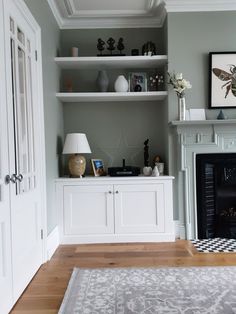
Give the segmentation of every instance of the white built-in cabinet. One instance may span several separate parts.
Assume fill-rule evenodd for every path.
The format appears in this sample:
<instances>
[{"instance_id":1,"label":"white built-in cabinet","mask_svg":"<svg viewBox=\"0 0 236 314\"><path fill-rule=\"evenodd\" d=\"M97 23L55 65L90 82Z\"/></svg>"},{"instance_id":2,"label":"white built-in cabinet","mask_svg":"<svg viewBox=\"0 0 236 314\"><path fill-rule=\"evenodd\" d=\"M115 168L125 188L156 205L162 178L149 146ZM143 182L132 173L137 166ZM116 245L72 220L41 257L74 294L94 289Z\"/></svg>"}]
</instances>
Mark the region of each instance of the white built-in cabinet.
<instances>
[{"instance_id":1,"label":"white built-in cabinet","mask_svg":"<svg viewBox=\"0 0 236 314\"><path fill-rule=\"evenodd\" d=\"M62 178L56 180L56 193L57 205L59 212L60 242L64 244L81 243L101 243L124 242L167 241L174 241L175 237L174 231L173 214L172 183L173 177L168 176L150 177L138 176L140 177L111 178L113 177L88 177L80 179Z\"/></svg>"},{"instance_id":2,"label":"white built-in cabinet","mask_svg":"<svg viewBox=\"0 0 236 314\"><path fill-rule=\"evenodd\" d=\"M28 10L24 2L20 0L0 0L0 40L1 44L0 55L0 179L0 314L8 313L28 284L44 260L42 232L45 225L45 193L44 189L45 185L44 138L42 92L42 84L40 54L40 29Z\"/></svg>"}]
</instances>

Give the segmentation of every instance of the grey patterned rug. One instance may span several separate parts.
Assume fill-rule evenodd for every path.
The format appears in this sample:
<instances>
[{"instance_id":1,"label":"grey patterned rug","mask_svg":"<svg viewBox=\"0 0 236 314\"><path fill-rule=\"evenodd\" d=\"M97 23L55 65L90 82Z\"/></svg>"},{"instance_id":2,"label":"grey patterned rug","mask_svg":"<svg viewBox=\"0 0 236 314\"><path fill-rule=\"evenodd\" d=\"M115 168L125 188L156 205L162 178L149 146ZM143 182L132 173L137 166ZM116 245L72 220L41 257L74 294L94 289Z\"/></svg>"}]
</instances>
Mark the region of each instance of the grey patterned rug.
<instances>
[{"instance_id":1,"label":"grey patterned rug","mask_svg":"<svg viewBox=\"0 0 236 314\"><path fill-rule=\"evenodd\" d=\"M75 313L82 314L125 314L138 313L149 314L156 313L165 314L169 313L174 314L199 314L204 313L213 314L231 314L236 313L236 267L191 267L185 268L180 267L176 268L123 268L81 269L75 268L71 277L59 314L71 314Z\"/></svg>"}]
</instances>

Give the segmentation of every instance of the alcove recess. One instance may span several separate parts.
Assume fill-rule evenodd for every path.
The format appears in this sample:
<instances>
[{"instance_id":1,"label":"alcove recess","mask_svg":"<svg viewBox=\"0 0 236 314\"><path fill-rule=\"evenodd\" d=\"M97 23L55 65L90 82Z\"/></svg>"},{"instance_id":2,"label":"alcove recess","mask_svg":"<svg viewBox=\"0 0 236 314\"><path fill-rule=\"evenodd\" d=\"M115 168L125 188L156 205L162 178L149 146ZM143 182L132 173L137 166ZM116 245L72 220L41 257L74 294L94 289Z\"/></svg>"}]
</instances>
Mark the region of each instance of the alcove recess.
<instances>
[{"instance_id":1,"label":"alcove recess","mask_svg":"<svg viewBox=\"0 0 236 314\"><path fill-rule=\"evenodd\" d=\"M117 165L121 164L123 158L127 159L127 164L143 167L143 141L149 137L150 143L150 166L155 155L160 155L166 162L167 138L167 92L164 84L164 91L159 92L127 94L123 96L114 92L114 82L118 75L124 74L128 80L128 72L141 72L150 73L160 72L166 74L167 57L166 40L166 22L162 28L126 29L109 29L61 30L61 49L59 58L55 59L61 70L60 81L61 89L57 96L64 104L64 128L65 134L72 132L85 132L91 146L92 154L88 158L102 158L106 166ZM103 65L96 61L93 67L90 57L96 57L98 53L97 46L98 37L106 41L112 36L118 42L119 37L123 37L125 47L124 51L126 62L117 63L116 61ZM155 43L159 61L151 65L147 63L147 67L143 62L134 62L135 57L131 57L131 49L138 48L141 56L135 58L141 58L142 47L148 40ZM98 92L96 81L99 70L106 70L109 78L109 86L108 93L103 95L93 93ZM86 59L81 64L69 65L66 58L71 56L71 49L74 45L79 48L79 56ZM65 83L68 78L73 82L73 93L64 93L66 90Z\"/></svg>"}]
</instances>

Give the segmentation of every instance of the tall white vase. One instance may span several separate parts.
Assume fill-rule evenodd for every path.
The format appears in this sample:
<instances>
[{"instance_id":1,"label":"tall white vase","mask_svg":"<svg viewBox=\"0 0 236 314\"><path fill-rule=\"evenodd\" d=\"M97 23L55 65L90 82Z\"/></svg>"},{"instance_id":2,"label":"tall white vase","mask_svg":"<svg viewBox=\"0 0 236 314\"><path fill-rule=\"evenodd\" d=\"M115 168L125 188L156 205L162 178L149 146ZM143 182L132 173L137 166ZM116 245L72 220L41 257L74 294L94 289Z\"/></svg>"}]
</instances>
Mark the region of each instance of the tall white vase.
<instances>
[{"instance_id":1,"label":"tall white vase","mask_svg":"<svg viewBox=\"0 0 236 314\"><path fill-rule=\"evenodd\" d=\"M182 121L186 120L186 110L185 97L178 97L178 117L180 121Z\"/></svg>"},{"instance_id":2,"label":"tall white vase","mask_svg":"<svg viewBox=\"0 0 236 314\"><path fill-rule=\"evenodd\" d=\"M125 75L120 75L116 80L114 86L115 91L118 92L127 92L128 90L128 86L129 88L128 82L124 76Z\"/></svg>"}]
</instances>

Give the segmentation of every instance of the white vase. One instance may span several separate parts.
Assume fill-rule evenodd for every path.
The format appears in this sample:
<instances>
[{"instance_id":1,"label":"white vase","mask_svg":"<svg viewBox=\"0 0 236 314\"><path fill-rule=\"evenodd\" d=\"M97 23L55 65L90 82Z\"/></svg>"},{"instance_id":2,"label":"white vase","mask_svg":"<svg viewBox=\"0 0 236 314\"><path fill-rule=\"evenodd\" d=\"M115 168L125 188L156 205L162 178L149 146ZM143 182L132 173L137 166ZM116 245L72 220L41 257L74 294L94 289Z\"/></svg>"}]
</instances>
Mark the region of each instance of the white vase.
<instances>
[{"instance_id":1,"label":"white vase","mask_svg":"<svg viewBox=\"0 0 236 314\"><path fill-rule=\"evenodd\" d=\"M159 173L159 175L164 175L164 163L163 162L159 162L154 164L156 165L154 166L157 166Z\"/></svg>"},{"instance_id":2,"label":"white vase","mask_svg":"<svg viewBox=\"0 0 236 314\"><path fill-rule=\"evenodd\" d=\"M152 168L148 166L145 166L143 169L143 174L146 176L151 176L152 172Z\"/></svg>"},{"instance_id":3,"label":"white vase","mask_svg":"<svg viewBox=\"0 0 236 314\"><path fill-rule=\"evenodd\" d=\"M186 120L186 110L185 97L178 97L178 117L180 121Z\"/></svg>"},{"instance_id":4,"label":"white vase","mask_svg":"<svg viewBox=\"0 0 236 314\"><path fill-rule=\"evenodd\" d=\"M152 176L155 176L156 177L160 175L157 165L156 167L156 164L152 171Z\"/></svg>"},{"instance_id":5,"label":"white vase","mask_svg":"<svg viewBox=\"0 0 236 314\"><path fill-rule=\"evenodd\" d=\"M118 76L115 82L114 87L115 91L118 92L127 92L128 90L129 85L128 82L124 76L125 75L122 75Z\"/></svg>"}]
</instances>

